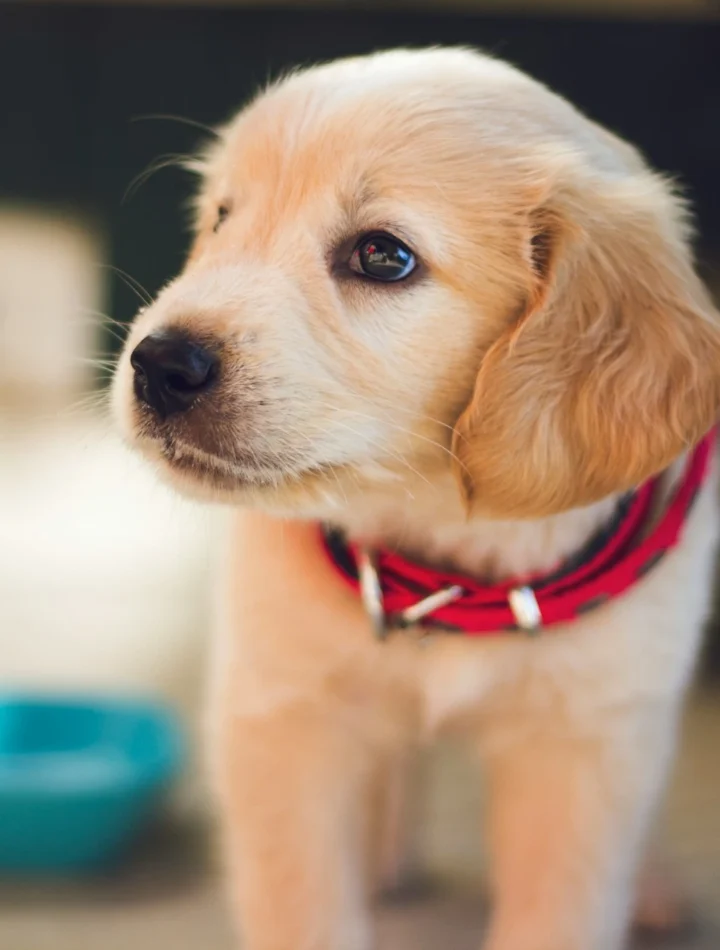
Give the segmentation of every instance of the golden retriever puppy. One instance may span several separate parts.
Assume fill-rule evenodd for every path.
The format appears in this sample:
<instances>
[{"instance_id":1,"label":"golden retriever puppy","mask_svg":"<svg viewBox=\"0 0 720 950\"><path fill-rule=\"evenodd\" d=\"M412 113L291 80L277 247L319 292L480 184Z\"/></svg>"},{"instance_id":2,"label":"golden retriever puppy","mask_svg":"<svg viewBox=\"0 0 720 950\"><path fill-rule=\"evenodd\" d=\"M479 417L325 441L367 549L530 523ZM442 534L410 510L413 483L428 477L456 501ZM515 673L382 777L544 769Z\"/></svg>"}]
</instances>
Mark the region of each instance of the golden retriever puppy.
<instances>
[{"instance_id":1,"label":"golden retriever puppy","mask_svg":"<svg viewBox=\"0 0 720 950\"><path fill-rule=\"evenodd\" d=\"M204 157L195 242L184 270L135 321L114 382L115 411L127 436L179 490L237 506L223 596L213 698L213 758L230 866L230 885L247 950L364 950L372 943L366 899L380 851L371 834L383 781L417 743L448 727L469 731L486 774L494 907L485 950L618 950L625 941L646 834L672 759L677 723L706 612L717 519L710 436L720 405L720 339L714 311L692 265L684 207L634 149L585 118L561 98L506 64L466 50L394 51L301 71L271 87L239 114Z\"/></svg>"}]
</instances>

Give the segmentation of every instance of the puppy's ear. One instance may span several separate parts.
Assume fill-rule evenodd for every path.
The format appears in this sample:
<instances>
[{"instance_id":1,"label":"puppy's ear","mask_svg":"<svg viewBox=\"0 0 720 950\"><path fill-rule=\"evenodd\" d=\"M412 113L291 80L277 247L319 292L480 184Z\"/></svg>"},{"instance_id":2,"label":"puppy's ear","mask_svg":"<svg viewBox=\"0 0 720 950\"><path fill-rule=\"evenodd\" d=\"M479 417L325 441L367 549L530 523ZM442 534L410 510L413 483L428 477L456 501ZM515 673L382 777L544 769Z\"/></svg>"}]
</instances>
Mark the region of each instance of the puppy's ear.
<instances>
[{"instance_id":1,"label":"puppy's ear","mask_svg":"<svg viewBox=\"0 0 720 950\"><path fill-rule=\"evenodd\" d=\"M629 489L663 469L713 427L720 411L720 334L713 307L691 264L683 207L661 180L644 173L622 181L566 181L528 216L524 241L527 264L527 301L520 316L484 356L471 401L456 424L453 443L457 475L468 506L497 516L534 517L588 504L610 494Z\"/></svg>"}]
</instances>

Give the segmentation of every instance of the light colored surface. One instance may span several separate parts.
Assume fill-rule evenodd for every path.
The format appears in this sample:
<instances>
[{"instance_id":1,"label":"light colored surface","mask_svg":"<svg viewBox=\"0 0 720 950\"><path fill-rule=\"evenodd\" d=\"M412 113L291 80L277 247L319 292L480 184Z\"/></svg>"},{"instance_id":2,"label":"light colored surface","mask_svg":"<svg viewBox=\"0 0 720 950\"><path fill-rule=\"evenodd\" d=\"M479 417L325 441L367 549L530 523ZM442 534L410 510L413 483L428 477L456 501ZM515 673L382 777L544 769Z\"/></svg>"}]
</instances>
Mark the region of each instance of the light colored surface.
<instances>
[{"instance_id":1,"label":"light colored surface","mask_svg":"<svg viewBox=\"0 0 720 950\"><path fill-rule=\"evenodd\" d=\"M221 889L208 879L193 886L156 899L132 900L107 891L104 902L80 892L71 899L58 895L57 900L3 900L0 890L0 949L5 950L189 950L233 950L234 946ZM716 950L720 943L720 718L720 699L717 695L697 697L691 708L676 777L670 796L666 826L668 844L698 906L699 926L694 934L661 944L667 950ZM381 950L432 950L446 946L458 950L477 950L484 916L481 901L458 897L382 908L379 914L379 942ZM469 829L476 825L477 791L452 754L443 755L442 780L436 775L431 782L431 804L428 817L436 858L442 853L450 866L454 860L476 874L481 865L475 838ZM281 912L282 898L279 894L277 911Z\"/></svg>"},{"instance_id":2,"label":"light colored surface","mask_svg":"<svg viewBox=\"0 0 720 950\"><path fill-rule=\"evenodd\" d=\"M0 394L12 399L15 405L28 404L47 408L72 399L87 388L94 375L88 358L96 355L100 324L99 313L103 308L106 272L103 267L104 254L100 235L86 223L58 215L2 207L0 211Z\"/></svg>"},{"instance_id":3,"label":"light colored surface","mask_svg":"<svg viewBox=\"0 0 720 950\"><path fill-rule=\"evenodd\" d=\"M0 415L0 643L3 682L34 687L149 692L181 704L187 698L188 680L196 677L210 623L209 586L219 509L199 508L159 485L150 467L124 447L103 415L74 417L61 413L56 419Z\"/></svg>"}]
</instances>

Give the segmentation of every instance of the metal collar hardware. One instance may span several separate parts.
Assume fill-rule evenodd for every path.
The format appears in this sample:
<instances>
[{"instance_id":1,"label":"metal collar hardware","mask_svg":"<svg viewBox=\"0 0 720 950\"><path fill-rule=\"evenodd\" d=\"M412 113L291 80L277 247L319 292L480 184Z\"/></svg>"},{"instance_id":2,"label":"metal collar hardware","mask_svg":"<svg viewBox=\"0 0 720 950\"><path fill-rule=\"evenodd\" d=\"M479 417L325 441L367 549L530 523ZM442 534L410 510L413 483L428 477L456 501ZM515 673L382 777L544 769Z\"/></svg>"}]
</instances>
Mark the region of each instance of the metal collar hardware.
<instances>
[{"instance_id":1,"label":"metal collar hardware","mask_svg":"<svg viewBox=\"0 0 720 950\"><path fill-rule=\"evenodd\" d=\"M375 554L364 547L358 550L358 569L361 598L365 609L372 624L376 638L382 641L386 639L391 628L413 626L433 612L459 599L465 591L460 585L448 586L434 592L396 614L388 617L384 606L382 589Z\"/></svg>"},{"instance_id":2,"label":"metal collar hardware","mask_svg":"<svg viewBox=\"0 0 720 950\"><path fill-rule=\"evenodd\" d=\"M385 609L382 588L375 553L364 547L359 549L357 562L362 603L371 622L376 638L381 641L386 639L392 627L409 627L415 625L435 611L460 599L465 592L463 586L455 585L444 587L395 614L388 616ZM508 600L512 613L519 628L531 634L538 632L542 625L542 616L534 591L527 586L510 590Z\"/></svg>"},{"instance_id":3,"label":"metal collar hardware","mask_svg":"<svg viewBox=\"0 0 720 950\"><path fill-rule=\"evenodd\" d=\"M519 628L531 634L539 631L542 625L542 616L536 596L532 588L528 586L523 586L509 591L508 600L512 613Z\"/></svg>"}]
</instances>

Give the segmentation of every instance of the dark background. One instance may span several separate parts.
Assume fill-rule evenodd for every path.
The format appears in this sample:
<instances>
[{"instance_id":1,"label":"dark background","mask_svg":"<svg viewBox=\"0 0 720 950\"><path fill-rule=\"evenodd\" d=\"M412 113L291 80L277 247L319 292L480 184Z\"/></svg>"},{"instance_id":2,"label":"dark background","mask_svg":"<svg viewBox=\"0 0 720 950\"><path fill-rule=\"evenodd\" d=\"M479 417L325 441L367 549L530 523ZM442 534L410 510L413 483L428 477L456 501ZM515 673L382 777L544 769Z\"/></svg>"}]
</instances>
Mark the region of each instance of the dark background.
<instances>
[{"instance_id":1,"label":"dark background","mask_svg":"<svg viewBox=\"0 0 720 950\"><path fill-rule=\"evenodd\" d=\"M698 211L700 260L712 271L720 234L720 20L612 20L608 18L495 16L413 6L410 10L387 4L308 9L276 7L235 8L0 3L0 199L70 209L97 217L107 232L112 263L126 270L152 292L179 268L187 241L183 204L193 184L186 174L175 169L160 171L127 200L122 199L132 179L159 155L191 151L203 136L195 129L161 120L135 121L150 114L169 113L212 124L224 120L262 83L288 66L396 45L471 44L506 57L564 94L592 116L637 143L654 164L680 178ZM122 320L132 317L138 301L119 280L111 292L111 313Z\"/></svg>"}]
</instances>

